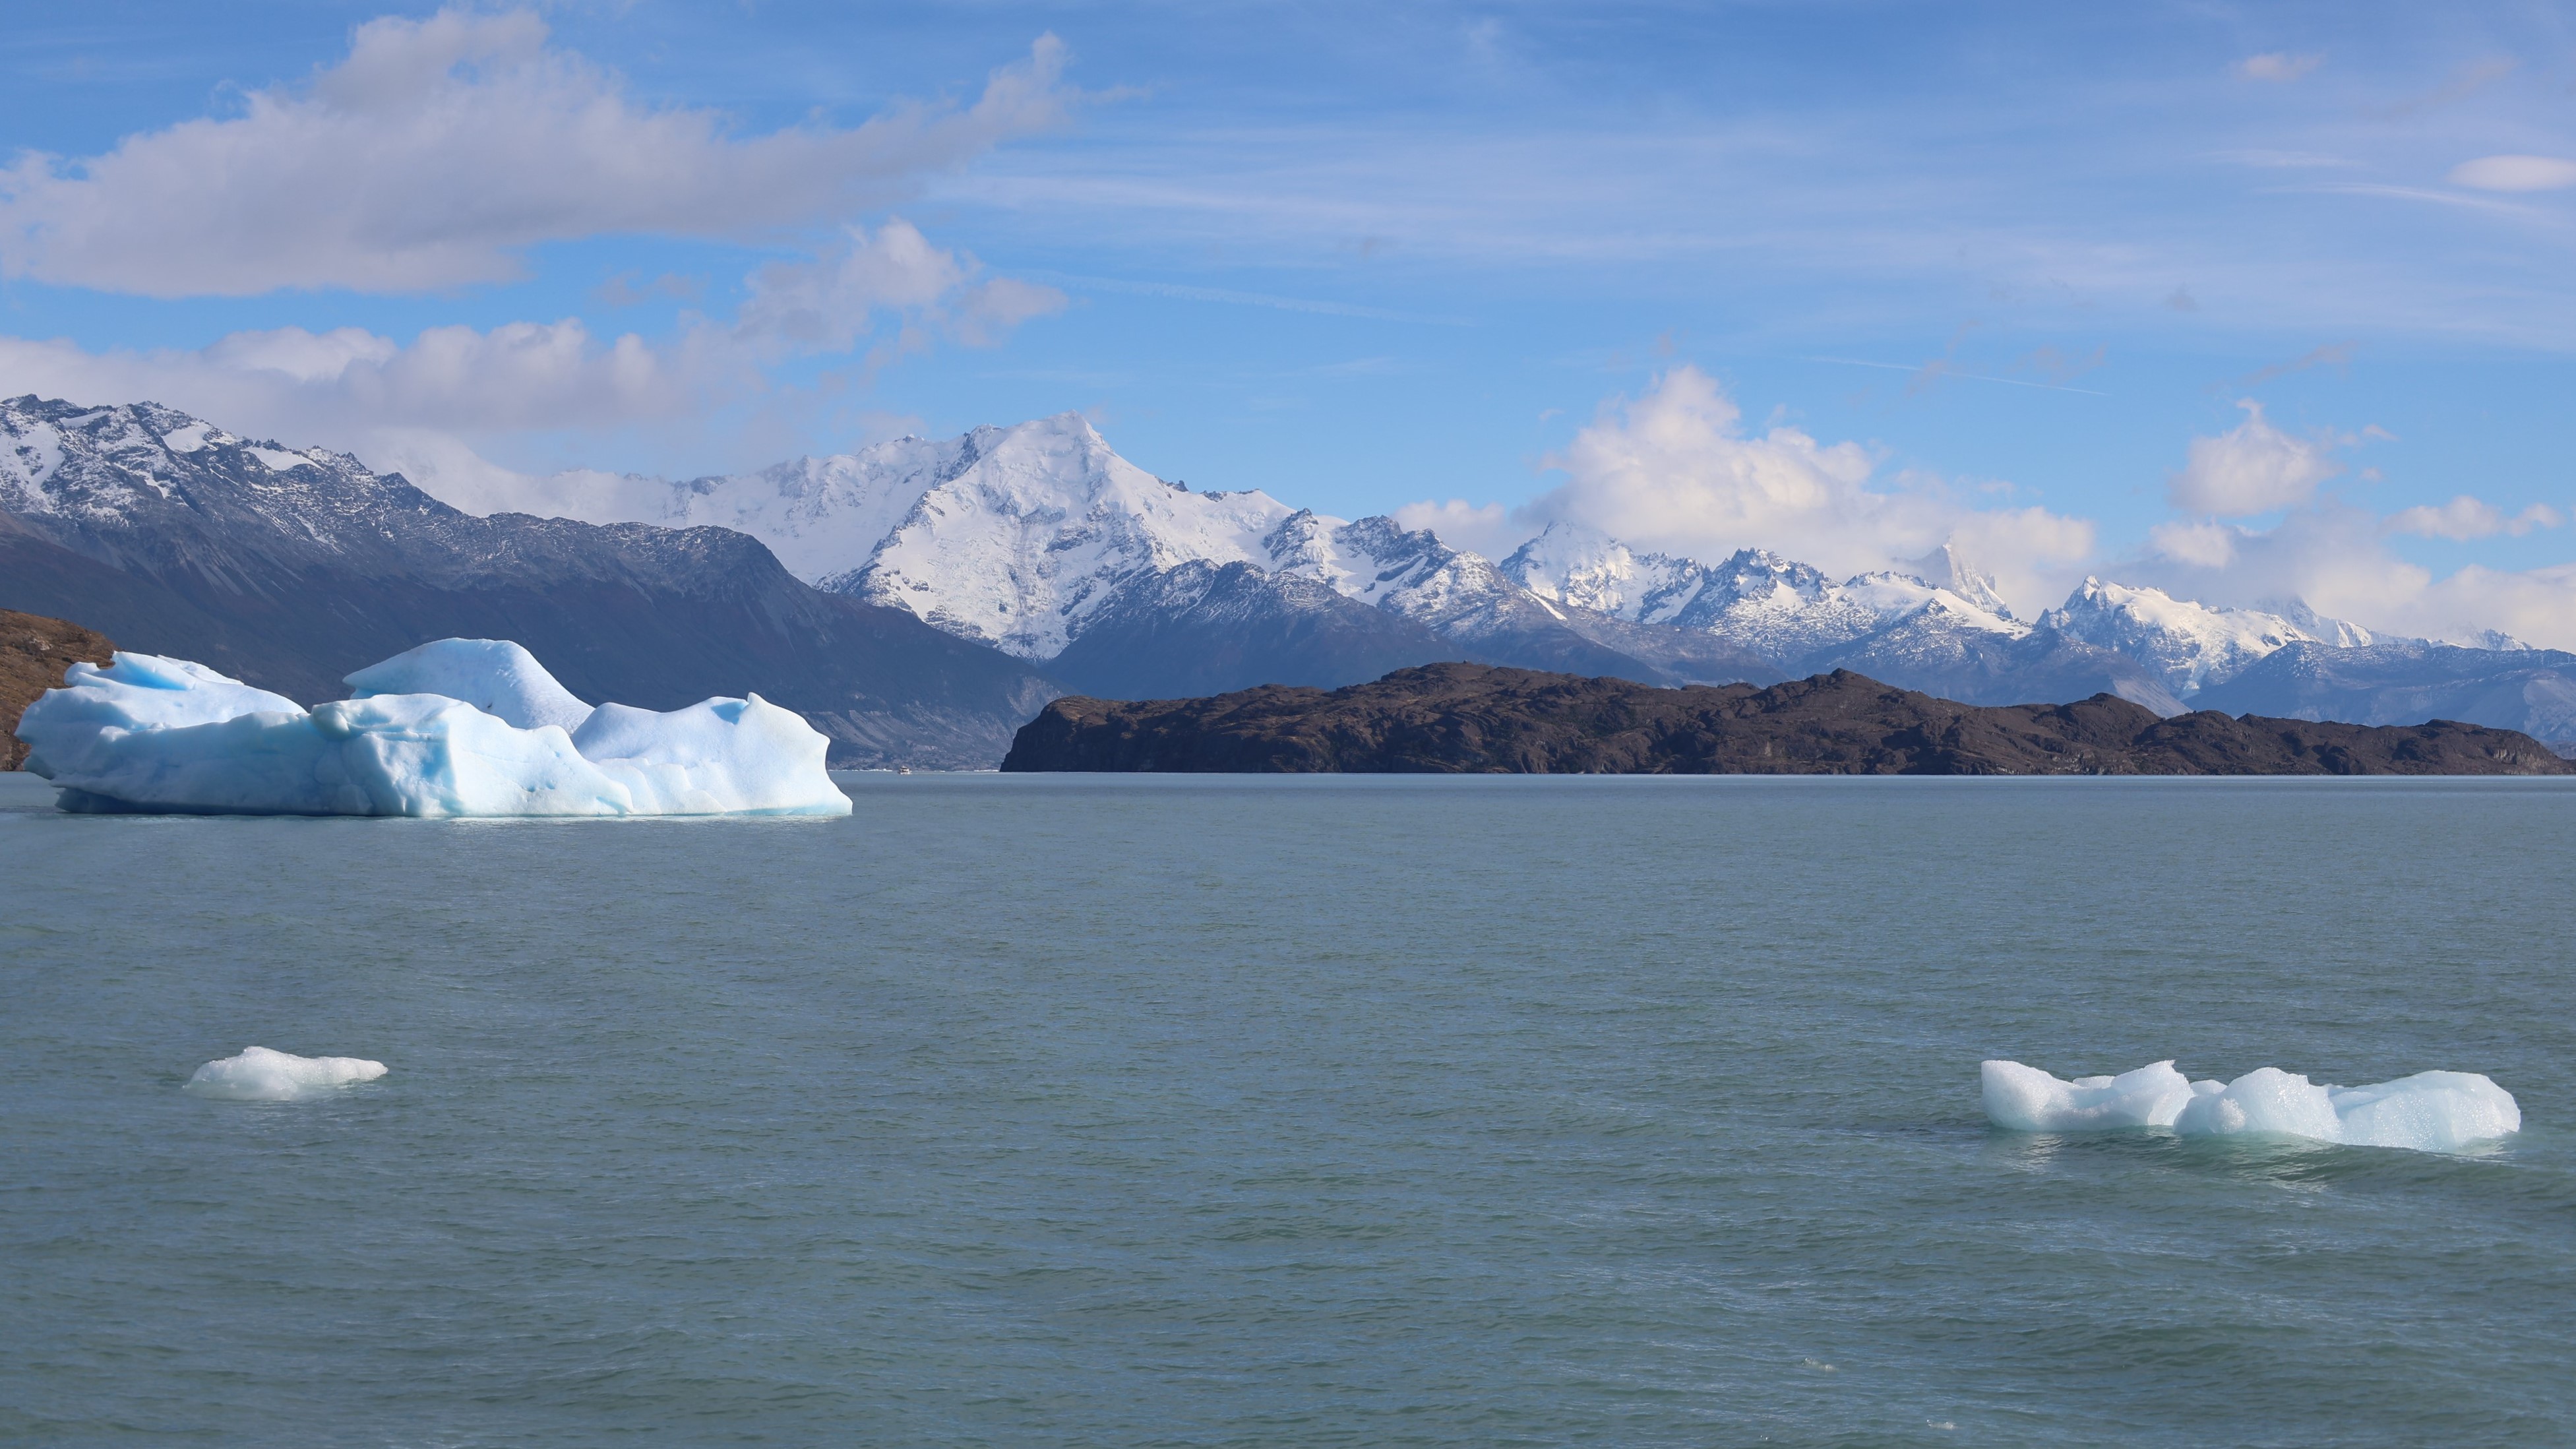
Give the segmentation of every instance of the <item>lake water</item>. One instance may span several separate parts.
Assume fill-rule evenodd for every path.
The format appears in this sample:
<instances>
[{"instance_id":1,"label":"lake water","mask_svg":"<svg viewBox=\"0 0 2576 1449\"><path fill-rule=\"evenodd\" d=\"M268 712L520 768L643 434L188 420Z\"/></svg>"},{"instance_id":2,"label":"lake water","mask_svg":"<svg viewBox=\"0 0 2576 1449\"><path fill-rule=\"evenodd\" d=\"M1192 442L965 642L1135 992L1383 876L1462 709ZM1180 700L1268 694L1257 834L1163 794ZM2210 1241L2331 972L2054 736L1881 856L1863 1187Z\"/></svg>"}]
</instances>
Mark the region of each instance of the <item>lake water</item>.
<instances>
[{"instance_id":1,"label":"lake water","mask_svg":"<svg viewBox=\"0 0 2576 1449\"><path fill-rule=\"evenodd\" d=\"M0 1441L36 1444L422 1445L2466 1445L2576 1442L2576 790L2565 782L951 777L852 776L848 821L426 822L57 816L40 781L0 777ZM2175 1057L2196 1077L2274 1065L2349 1084L2441 1067L2488 1072L2520 1097L2526 1131L2484 1156L2129 1136L2017 1138L1983 1124L1976 1064L1995 1055L2080 1074ZM391 1075L323 1101L247 1105L182 1094L193 1067L248 1045L385 1060Z\"/></svg>"}]
</instances>

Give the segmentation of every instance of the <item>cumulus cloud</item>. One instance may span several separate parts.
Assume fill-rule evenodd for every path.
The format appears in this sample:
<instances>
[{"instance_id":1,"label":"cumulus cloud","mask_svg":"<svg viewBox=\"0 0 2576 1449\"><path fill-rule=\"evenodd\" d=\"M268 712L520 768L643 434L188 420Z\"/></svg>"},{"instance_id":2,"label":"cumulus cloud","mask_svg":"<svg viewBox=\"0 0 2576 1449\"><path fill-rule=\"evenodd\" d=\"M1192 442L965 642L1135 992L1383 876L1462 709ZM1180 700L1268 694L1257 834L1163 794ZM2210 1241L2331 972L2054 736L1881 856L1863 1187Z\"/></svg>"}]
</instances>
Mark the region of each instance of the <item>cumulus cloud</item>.
<instances>
[{"instance_id":1,"label":"cumulus cloud","mask_svg":"<svg viewBox=\"0 0 2576 1449\"><path fill-rule=\"evenodd\" d=\"M2453 169L2448 178L2453 184L2483 190L2510 192L2532 192L2562 189L2576 185L2576 159L2530 155L2497 155L2465 161Z\"/></svg>"},{"instance_id":2,"label":"cumulus cloud","mask_svg":"<svg viewBox=\"0 0 2576 1449\"><path fill-rule=\"evenodd\" d=\"M2331 435L2303 438L2284 433L2269 424L2259 403L2248 398L2237 405L2248 413L2245 421L2226 434L2192 439L2185 468L2168 479L2168 497L2176 508L2191 514L2239 517L2261 514L2307 501L2321 483L2342 471L2333 454L2342 441Z\"/></svg>"},{"instance_id":3,"label":"cumulus cloud","mask_svg":"<svg viewBox=\"0 0 2576 1449\"><path fill-rule=\"evenodd\" d=\"M1871 452L1854 442L1825 444L1794 428L1776 427L1756 436L1742 428L1740 410L1711 377L1685 365L1663 375L1643 397L1611 400L1551 465L1569 475L1566 482L1513 513L1525 534L1559 521L1587 527L1641 548L1715 559L1748 545L1772 548L1840 575L1889 566L1949 542L1994 574L2009 596L2028 600L2052 575L2092 552L2093 524L2035 508L1981 509L1937 481L1910 477L1880 482Z\"/></svg>"},{"instance_id":4,"label":"cumulus cloud","mask_svg":"<svg viewBox=\"0 0 2576 1449\"><path fill-rule=\"evenodd\" d=\"M2213 605L2276 606L2292 600L2383 632L2465 643L2479 643L2489 629L2547 647L2576 648L2576 564L2516 572L2470 566L2443 577L2389 549L2390 535L2426 531L2401 524L2433 522L2505 532L2556 525L2561 516L2542 505L2510 517L2474 499L2458 499L2438 509L2410 509L2388 518L2330 497L2289 510L2276 525L2261 529L2213 520L2177 521L2154 530L2143 553L2105 568L2124 581L2151 585Z\"/></svg>"},{"instance_id":5,"label":"cumulus cloud","mask_svg":"<svg viewBox=\"0 0 2576 1449\"><path fill-rule=\"evenodd\" d=\"M480 459L478 449L517 434L667 432L695 425L726 405L771 393L763 369L789 356L848 352L871 341L869 367L945 335L967 345L990 345L1017 322L1062 305L1060 293L1007 279L987 279L973 256L933 246L906 222L894 220L808 262L774 264L746 279L747 300L730 325L695 317L666 339L597 335L580 320L428 328L406 343L356 327L318 333L295 327L230 334L201 349L87 351L71 341L0 337L0 396L29 392L86 402L159 401L211 419L236 432L353 451L377 466L402 469L443 497L444 478L487 492L508 477Z\"/></svg>"},{"instance_id":6,"label":"cumulus cloud","mask_svg":"<svg viewBox=\"0 0 2576 1449\"><path fill-rule=\"evenodd\" d=\"M485 15L450 9L423 20L383 18L359 27L348 56L304 85L252 92L241 116L199 119L127 138L107 154L79 159L27 152L0 173L0 275L155 296L251 295L293 286L405 292L517 278L526 246L612 232L737 239L835 219L906 196L926 176L960 165L1005 140L1058 124L1075 95L1059 83L1065 50L1052 35L1040 38L1025 61L996 70L972 105L904 104L852 128L810 124L738 138L718 111L637 104L614 76L547 44L548 28L532 11Z\"/></svg>"},{"instance_id":7,"label":"cumulus cloud","mask_svg":"<svg viewBox=\"0 0 2576 1449\"><path fill-rule=\"evenodd\" d=\"M2558 511L2544 504L2534 504L2511 516L2495 506L2468 495L2458 495L2442 506L2412 506L2389 517L2386 526L2390 532L2465 541L2502 534L2521 536L2538 529L2558 527L2564 520Z\"/></svg>"},{"instance_id":8,"label":"cumulus cloud","mask_svg":"<svg viewBox=\"0 0 2576 1449\"><path fill-rule=\"evenodd\" d=\"M2249 56L2238 62L2235 69L2239 77L2259 81L2284 83L2300 79L2322 65L2324 56L2313 53L2297 54L2285 52L2272 52Z\"/></svg>"}]
</instances>

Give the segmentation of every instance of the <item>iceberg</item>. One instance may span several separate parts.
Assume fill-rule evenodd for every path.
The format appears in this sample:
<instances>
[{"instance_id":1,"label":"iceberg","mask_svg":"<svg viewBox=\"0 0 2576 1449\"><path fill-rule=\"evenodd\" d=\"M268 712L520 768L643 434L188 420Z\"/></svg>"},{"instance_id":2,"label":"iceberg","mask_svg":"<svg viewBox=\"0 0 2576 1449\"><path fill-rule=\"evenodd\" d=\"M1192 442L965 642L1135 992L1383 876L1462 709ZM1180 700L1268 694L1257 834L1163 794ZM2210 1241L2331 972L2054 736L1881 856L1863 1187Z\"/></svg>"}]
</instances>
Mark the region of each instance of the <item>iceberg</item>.
<instances>
[{"instance_id":1,"label":"iceberg","mask_svg":"<svg viewBox=\"0 0 2576 1449\"><path fill-rule=\"evenodd\" d=\"M572 733L592 714L592 708L556 681L524 647L513 641L451 638L425 644L344 677L355 699L382 695L432 694L462 701L521 730L534 730L551 724Z\"/></svg>"},{"instance_id":2,"label":"iceberg","mask_svg":"<svg viewBox=\"0 0 2576 1449\"><path fill-rule=\"evenodd\" d=\"M1980 1066L1984 1103L1990 1123L2008 1130L2028 1132L2084 1132L2129 1127L2168 1127L2185 1138L2257 1135L2291 1137L2338 1144L2450 1153L2520 1131L2519 1105L2510 1093L2482 1074L2434 1070L2383 1083L2350 1088L2312 1083L2304 1076L2265 1066L2230 1081L2189 1081L2167 1060L2118 1076L2066 1080L2016 1062L1989 1059Z\"/></svg>"},{"instance_id":3,"label":"iceberg","mask_svg":"<svg viewBox=\"0 0 2576 1449\"><path fill-rule=\"evenodd\" d=\"M207 1062L196 1070L181 1089L192 1094L228 1100L285 1101L325 1094L347 1085L374 1080L388 1074L383 1062L351 1057L304 1057L251 1045L239 1055Z\"/></svg>"},{"instance_id":4,"label":"iceberg","mask_svg":"<svg viewBox=\"0 0 2576 1449\"><path fill-rule=\"evenodd\" d=\"M118 651L107 667L74 663L63 684L28 707L15 733L31 747L25 768L56 784L60 809L75 812L157 812L455 817L696 815L847 815L852 805L824 771L828 741L797 714L752 696L710 699L667 714L613 704L593 708L569 693L515 642L451 639L417 648L347 677L358 696L305 708L189 661Z\"/></svg>"}]
</instances>

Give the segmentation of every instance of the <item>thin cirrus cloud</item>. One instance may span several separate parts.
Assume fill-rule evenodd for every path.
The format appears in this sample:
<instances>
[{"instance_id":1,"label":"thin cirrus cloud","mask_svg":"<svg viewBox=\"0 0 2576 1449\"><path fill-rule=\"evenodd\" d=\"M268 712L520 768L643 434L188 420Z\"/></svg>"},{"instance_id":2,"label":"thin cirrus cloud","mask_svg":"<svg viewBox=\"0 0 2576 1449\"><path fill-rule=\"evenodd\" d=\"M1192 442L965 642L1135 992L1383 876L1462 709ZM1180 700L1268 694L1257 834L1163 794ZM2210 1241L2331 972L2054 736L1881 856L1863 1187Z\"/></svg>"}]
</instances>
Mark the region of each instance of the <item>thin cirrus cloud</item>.
<instances>
[{"instance_id":1,"label":"thin cirrus cloud","mask_svg":"<svg viewBox=\"0 0 2576 1449\"><path fill-rule=\"evenodd\" d=\"M2296 81L2317 69L2324 61L2322 54L2306 53L2272 52L2248 56L2235 65L2236 74L2246 79L2277 83Z\"/></svg>"},{"instance_id":2,"label":"thin cirrus cloud","mask_svg":"<svg viewBox=\"0 0 2576 1449\"><path fill-rule=\"evenodd\" d=\"M2563 189L2576 185L2576 159L2535 155L2496 155L2465 161L2449 172L2449 180L2456 185L2489 191L2510 192L2536 192Z\"/></svg>"},{"instance_id":3,"label":"thin cirrus cloud","mask_svg":"<svg viewBox=\"0 0 2576 1449\"><path fill-rule=\"evenodd\" d=\"M240 116L200 119L128 137L109 153L77 160L29 152L0 174L0 275L154 297L254 295L291 287L403 293L520 278L524 248L546 242L610 233L741 239L831 221L911 195L925 177L956 168L1004 141L1059 125L1078 96L1061 84L1064 46L1041 36L1025 60L996 70L972 105L903 104L851 128L809 124L737 139L715 110L638 105L613 74L547 44L549 29L532 11L482 15L450 9L423 20L383 18L358 27L349 55L305 85L252 91Z\"/></svg>"}]
</instances>

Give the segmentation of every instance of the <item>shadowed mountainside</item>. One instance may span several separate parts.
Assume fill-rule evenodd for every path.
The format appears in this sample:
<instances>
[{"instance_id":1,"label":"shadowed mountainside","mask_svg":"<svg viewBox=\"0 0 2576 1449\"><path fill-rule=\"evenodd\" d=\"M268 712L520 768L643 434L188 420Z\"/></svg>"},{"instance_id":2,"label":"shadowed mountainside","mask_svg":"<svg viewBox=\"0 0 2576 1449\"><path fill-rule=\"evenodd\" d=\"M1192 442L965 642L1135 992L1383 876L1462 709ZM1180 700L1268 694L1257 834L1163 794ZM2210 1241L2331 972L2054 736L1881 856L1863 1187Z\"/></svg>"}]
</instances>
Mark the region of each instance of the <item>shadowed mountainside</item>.
<instances>
[{"instance_id":1,"label":"shadowed mountainside","mask_svg":"<svg viewBox=\"0 0 2576 1449\"><path fill-rule=\"evenodd\" d=\"M1398 670L1373 683L1333 690L1271 686L1203 699L1118 703L1074 696L1054 701L1019 732L1003 770L1197 772L2138 775L2576 774L2576 766L2518 732L2450 722L2374 727L2198 712L2169 718L2107 693L2067 705L1971 706L1899 689L1844 670L1760 689L1744 684L1663 689L1622 681L1462 663Z\"/></svg>"}]
</instances>

